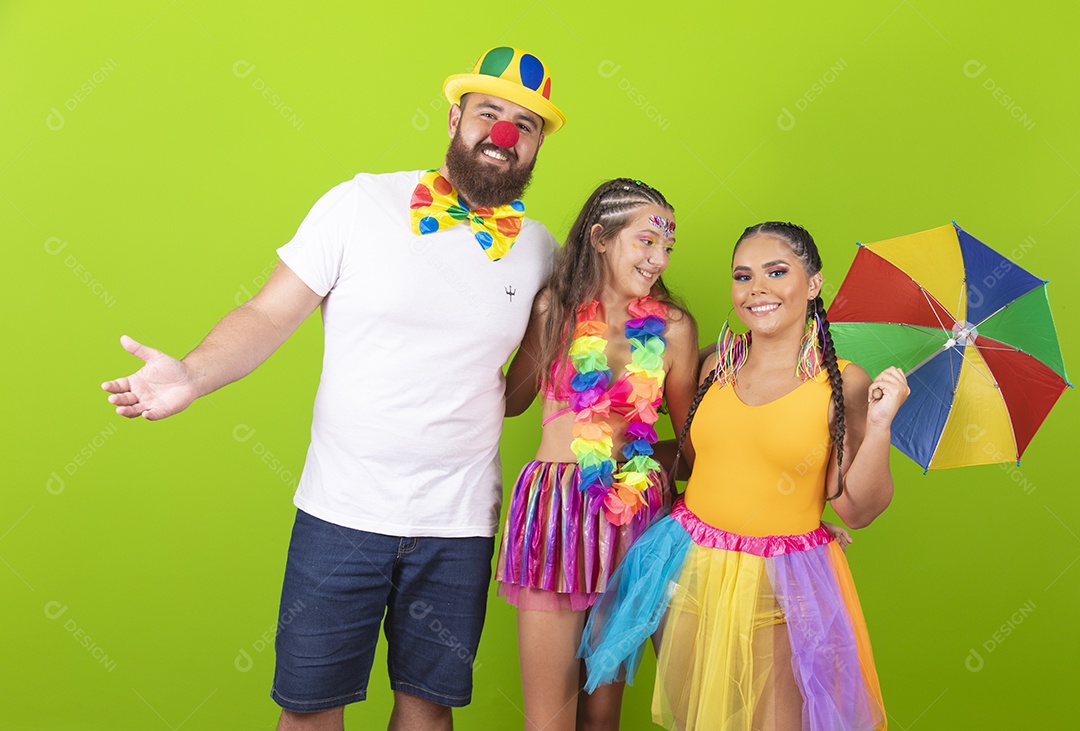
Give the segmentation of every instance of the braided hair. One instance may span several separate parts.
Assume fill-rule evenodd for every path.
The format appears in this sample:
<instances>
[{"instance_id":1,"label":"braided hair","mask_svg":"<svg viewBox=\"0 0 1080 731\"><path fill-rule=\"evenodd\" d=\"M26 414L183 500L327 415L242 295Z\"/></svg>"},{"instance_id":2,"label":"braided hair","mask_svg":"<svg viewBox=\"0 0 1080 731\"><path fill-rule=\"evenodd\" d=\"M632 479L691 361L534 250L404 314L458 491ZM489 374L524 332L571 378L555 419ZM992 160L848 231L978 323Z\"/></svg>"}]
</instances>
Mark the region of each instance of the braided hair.
<instances>
[{"instance_id":1,"label":"braided hair","mask_svg":"<svg viewBox=\"0 0 1080 731\"><path fill-rule=\"evenodd\" d=\"M699 404L716 379L716 370L709 372L698 388L689 407L686 420L681 430L677 445L674 461L668 472L669 488L674 492L678 468L685 440L689 432L691 424Z\"/></svg>"},{"instance_id":2,"label":"braided hair","mask_svg":"<svg viewBox=\"0 0 1080 731\"><path fill-rule=\"evenodd\" d=\"M605 242L613 240L630 222L636 210L645 205L657 205L674 213L674 208L659 191L640 181L627 178L618 178L602 183L589 197L571 228L564 246L557 253L548 286L549 300L547 315L540 341L541 387L546 388L552 379L551 364L559 364L559 370L565 366L579 307L595 299L603 287L604 267L602 254L592 245L592 227L597 224L603 226L598 237ZM678 304L659 276L652 289L653 297L667 304Z\"/></svg>"},{"instance_id":3,"label":"braided hair","mask_svg":"<svg viewBox=\"0 0 1080 731\"><path fill-rule=\"evenodd\" d=\"M843 462L845 427L845 416L842 377L839 368L823 300L820 295L808 303L807 318L818 318L820 325L818 341L823 363L829 376L835 413L833 423L830 429L831 437L837 451L838 480L837 493L826 499L832 501L844 493ZM787 222L765 222L747 228L735 244L736 249L742 241L756 234L769 234L781 239L802 263L807 274L811 277L821 271L822 263L817 246L809 232L801 226ZM684 441L689 431L691 422L701 400L715 379L715 373L710 373L700 386L692 402L678 442L675 461L670 472L673 485Z\"/></svg>"}]
</instances>

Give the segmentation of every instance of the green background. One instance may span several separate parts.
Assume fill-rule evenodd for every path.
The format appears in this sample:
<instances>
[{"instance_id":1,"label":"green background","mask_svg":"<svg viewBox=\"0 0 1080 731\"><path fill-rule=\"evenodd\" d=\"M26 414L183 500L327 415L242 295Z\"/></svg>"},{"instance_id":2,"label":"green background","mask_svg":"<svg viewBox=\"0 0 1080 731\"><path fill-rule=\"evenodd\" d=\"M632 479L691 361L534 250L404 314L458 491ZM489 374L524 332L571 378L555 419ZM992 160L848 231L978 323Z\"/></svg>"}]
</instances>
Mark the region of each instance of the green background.
<instances>
[{"instance_id":1,"label":"green background","mask_svg":"<svg viewBox=\"0 0 1080 731\"><path fill-rule=\"evenodd\" d=\"M856 253L856 245L956 222L1051 282L1050 291L1067 365L1078 366L1080 162L1075 34L1080 12L1070 5L901 2L731 4L624 2L265 4L158 2L0 3L0 219L4 316L3 508L0 514L0 649L5 728L272 729L278 711L268 697L280 582L321 360L321 330L316 316L256 373L163 423L128 422L113 414L98 385L139 365L117 345L123 332L179 357L191 349L221 316L256 291L310 206L325 190L357 173L436 167L447 145L442 79L467 70L486 47L507 43L533 50L554 70L553 97L569 121L542 149L528 211L561 238L590 190L603 178L628 175L658 186L678 208L679 244L667 280L690 302L705 341L716 334L729 307L726 269L732 242L746 225L774 217L804 224L821 243L830 297ZM895 452L896 499L848 551L870 630L893 729L1061 728L1074 713L1075 610L1080 600L1080 504L1070 466L1078 411L1076 394L1067 392L1018 466L989 466L928 474ZM458 729L515 728L522 724L513 610L492 594L472 705L456 714ZM384 727L391 698L380 648L367 701L346 711L352 728ZM507 424L503 454L507 481L534 450L540 428L536 408ZM650 663L626 698L623 728L649 728Z\"/></svg>"}]
</instances>

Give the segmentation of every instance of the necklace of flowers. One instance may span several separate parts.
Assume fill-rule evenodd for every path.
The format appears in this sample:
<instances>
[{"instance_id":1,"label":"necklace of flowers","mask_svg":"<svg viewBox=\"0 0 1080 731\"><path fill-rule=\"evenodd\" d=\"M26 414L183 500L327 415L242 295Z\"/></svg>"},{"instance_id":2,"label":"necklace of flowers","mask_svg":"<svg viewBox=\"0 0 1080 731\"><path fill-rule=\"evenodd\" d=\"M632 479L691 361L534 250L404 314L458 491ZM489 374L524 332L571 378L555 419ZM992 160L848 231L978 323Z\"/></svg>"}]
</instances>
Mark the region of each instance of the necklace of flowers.
<instances>
[{"instance_id":1,"label":"necklace of flowers","mask_svg":"<svg viewBox=\"0 0 1080 731\"><path fill-rule=\"evenodd\" d=\"M602 337L608 326L600 313L601 305L595 300L580 307L568 355L576 373L571 380L570 408L576 413L571 449L577 458L581 477L579 488L588 495L590 513L601 499L606 517L614 525L626 525L645 503L642 493L650 486L649 474L661 467L651 456L657 437L653 424L657 421L665 372L663 367L666 344L663 334L666 327L667 306L649 295L629 303L625 335L630 344L631 360L626 366L627 378L610 392L611 373L605 353L607 341ZM626 461L618 473L613 456L613 430L608 421L612 407L612 397L629 405L626 433L628 440L621 452Z\"/></svg>"}]
</instances>

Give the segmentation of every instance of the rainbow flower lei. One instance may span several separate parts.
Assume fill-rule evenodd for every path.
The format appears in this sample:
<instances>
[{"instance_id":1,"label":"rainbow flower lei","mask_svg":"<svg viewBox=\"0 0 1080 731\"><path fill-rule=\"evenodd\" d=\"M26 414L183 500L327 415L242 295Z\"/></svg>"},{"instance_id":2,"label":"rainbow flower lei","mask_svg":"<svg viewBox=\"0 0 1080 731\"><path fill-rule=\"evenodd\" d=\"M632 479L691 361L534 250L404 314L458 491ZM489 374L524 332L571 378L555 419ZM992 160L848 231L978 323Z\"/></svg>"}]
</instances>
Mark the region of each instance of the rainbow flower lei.
<instances>
[{"instance_id":1,"label":"rainbow flower lei","mask_svg":"<svg viewBox=\"0 0 1080 731\"><path fill-rule=\"evenodd\" d=\"M625 335L631 346L631 362L626 366L627 378L609 391L612 376L605 353L607 341L602 337L608 326L599 315L600 303L595 300L580 307L569 354L575 373L570 384L569 406L576 414L571 446L581 470L580 490L587 493L591 510L601 499L607 520L616 525L626 525L645 503L641 493L650 486L649 473L661 467L651 456L657 437L653 424L657 421L665 372L663 367L666 342L662 335L666 327L667 306L649 296L630 302L628 309L631 318L625 324ZM626 433L629 439L621 452L626 461L618 474L613 456L613 430L608 422L613 400L629 405Z\"/></svg>"}]
</instances>

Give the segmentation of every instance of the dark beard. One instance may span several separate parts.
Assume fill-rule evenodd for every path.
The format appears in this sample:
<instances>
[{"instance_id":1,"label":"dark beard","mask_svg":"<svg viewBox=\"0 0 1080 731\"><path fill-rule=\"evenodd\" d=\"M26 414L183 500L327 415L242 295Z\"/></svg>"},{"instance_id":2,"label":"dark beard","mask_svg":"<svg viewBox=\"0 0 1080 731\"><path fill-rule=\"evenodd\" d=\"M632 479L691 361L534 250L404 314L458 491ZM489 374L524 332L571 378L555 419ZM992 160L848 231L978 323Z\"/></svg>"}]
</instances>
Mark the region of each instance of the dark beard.
<instances>
[{"instance_id":1,"label":"dark beard","mask_svg":"<svg viewBox=\"0 0 1080 731\"><path fill-rule=\"evenodd\" d=\"M487 142L481 143L471 150L455 135L446 153L446 163L450 181L464 201L472 209L506 205L520 198L529 185L536 158L524 165L519 162L513 150L505 150ZM510 167L502 172L478 159L484 149L498 150L510 158Z\"/></svg>"}]
</instances>

